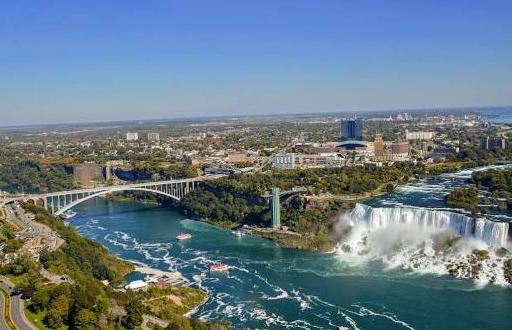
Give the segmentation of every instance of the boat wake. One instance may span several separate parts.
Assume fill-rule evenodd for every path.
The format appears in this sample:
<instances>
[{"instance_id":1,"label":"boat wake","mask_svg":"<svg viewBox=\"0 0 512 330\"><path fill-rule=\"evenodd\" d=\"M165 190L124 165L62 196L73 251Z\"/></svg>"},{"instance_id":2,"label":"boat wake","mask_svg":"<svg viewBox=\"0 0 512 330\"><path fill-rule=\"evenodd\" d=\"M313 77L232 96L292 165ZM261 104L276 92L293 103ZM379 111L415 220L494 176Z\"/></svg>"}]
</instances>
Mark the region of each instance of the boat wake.
<instances>
[{"instance_id":1,"label":"boat wake","mask_svg":"<svg viewBox=\"0 0 512 330\"><path fill-rule=\"evenodd\" d=\"M267 263L257 264L257 270L251 260L211 254L205 251L169 242L142 242L132 235L126 232L115 230L104 235L104 241L112 247L119 248L132 257L131 259L146 267L177 270L191 278L190 284L207 292L209 298L194 310L190 311L187 315L207 321L230 319L235 326L243 328L246 324L252 324L259 328L284 329L332 329L341 327L343 329L360 329L373 322L398 323L402 321L378 307L363 304L343 307L326 301L315 295L305 292L302 287L279 285L271 279L272 266ZM212 274L209 269L216 259L231 265L229 272L221 274ZM296 306L285 313L276 306ZM309 316L303 317L306 310ZM239 290L243 285L245 290Z\"/></svg>"}]
</instances>

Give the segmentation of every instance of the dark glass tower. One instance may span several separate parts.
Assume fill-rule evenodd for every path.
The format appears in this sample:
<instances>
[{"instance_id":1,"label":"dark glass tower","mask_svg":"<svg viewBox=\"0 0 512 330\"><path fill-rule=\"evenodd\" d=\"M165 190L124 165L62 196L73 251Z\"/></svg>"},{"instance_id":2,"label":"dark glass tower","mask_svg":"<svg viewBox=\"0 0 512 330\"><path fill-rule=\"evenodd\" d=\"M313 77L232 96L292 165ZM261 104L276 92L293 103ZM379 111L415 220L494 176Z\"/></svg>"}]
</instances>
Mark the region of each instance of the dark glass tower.
<instances>
[{"instance_id":1,"label":"dark glass tower","mask_svg":"<svg viewBox=\"0 0 512 330\"><path fill-rule=\"evenodd\" d=\"M363 131L364 125L362 119L349 119L351 120L346 120L342 121L341 126L341 138L340 136L341 141L352 140L359 140L359 141L363 140Z\"/></svg>"}]
</instances>

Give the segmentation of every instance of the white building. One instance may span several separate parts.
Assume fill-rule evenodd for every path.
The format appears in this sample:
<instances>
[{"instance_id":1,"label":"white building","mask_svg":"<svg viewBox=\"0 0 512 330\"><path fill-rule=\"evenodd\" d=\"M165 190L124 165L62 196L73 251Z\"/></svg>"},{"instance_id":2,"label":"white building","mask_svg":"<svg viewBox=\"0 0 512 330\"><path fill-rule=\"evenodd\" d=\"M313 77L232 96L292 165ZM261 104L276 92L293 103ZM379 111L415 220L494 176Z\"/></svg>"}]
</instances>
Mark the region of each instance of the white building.
<instances>
[{"instance_id":1,"label":"white building","mask_svg":"<svg viewBox=\"0 0 512 330\"><path fill-rule=\"evenodd\" d=\"M420 131L414 132L410 132L406 130L406 140L432 140L434 136L434 132Z\"/></svg>"},{"instance_id":2,"label":"white building","mask_svg":"<svg viewBox=\"0 0 512 330\"><path fill-rule=\"evenodd\" d=\"M147 286L148 284L148 283L142 280L137 280L131 282L125 286L125 289L130 290L137 290Z\"/></svg>"},{"instance_id":3,"label":"white building","mask_svg":"<svg viewBox=\"0 0 512 330\"><path fill-rule=\"evenodd\" d=\"M148 141L153 142L158 142L160 141L160 137L159 133L153 132L151 132L147 134L147 137Z\"/></svg>"},{"instance_id":4,"label":"white building","mask_svg":"<svg viewBox=\"0 0 512 330\"><path fill-rule=\"evenodd\" d=\"M275 155L272 162L274 168L285 169L294 169L296 166L296 158L295 160L296 155L293 153L281 153L276 155Z\"/></svg>"},{"instance_id":5,"label":"white building","mask_svg":"<svg viewBox=\"0 0 512 330\"><path fill-rule=\"evenodd\" d=\"M126 133L126 140L129 141L137 141L138 139L138 133L136 132L130 132Z\"/></svg>"},{"instance_id":6,"label":"white building","mask_svg":"<svg viewBox=\"0 0 512 330\"><path fill-rule=\"evenodd\" d=\"M309 168L319 168L340 167L344 165L346 159L337 153L329 153L308 154L294 153L283 153L276 155L273 159L272 164L274 168L282 169Z\"/></svg>"}]
</instances>

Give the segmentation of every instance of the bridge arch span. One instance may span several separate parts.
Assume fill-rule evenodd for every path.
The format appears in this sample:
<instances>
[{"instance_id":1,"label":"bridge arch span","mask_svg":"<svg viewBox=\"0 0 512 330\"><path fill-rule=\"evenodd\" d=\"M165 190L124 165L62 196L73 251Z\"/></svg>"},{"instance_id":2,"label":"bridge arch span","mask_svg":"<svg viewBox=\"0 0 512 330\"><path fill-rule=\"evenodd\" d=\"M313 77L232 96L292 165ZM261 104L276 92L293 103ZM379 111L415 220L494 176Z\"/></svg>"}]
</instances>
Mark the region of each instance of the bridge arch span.
<instances>
[{"instance_id":1,"label":"bridge arch span","mask_svg":"<svg viewBox=\"0 0 512 330\"><path fill-rule=\"evenodd\" d=\"M180 200L177 196L161 191L149 188L129 187L116 188L114 187L84 197L74 201L64 206L56 211L54 215L60 215L77 205L92 198L104 195L109 193L125 191L140 191L149 192L162 195L179 201Z\"/></svg>"}]
</instances>

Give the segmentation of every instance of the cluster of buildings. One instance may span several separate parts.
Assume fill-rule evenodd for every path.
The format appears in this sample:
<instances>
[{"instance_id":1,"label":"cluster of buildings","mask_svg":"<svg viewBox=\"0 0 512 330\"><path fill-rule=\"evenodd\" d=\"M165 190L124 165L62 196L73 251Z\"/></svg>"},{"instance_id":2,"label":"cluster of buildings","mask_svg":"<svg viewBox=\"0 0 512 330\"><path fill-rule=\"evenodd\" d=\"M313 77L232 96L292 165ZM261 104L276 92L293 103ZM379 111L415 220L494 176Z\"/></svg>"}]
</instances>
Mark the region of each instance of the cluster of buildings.
<instances>
[{"instance_id":1,"label":"cluster of buildings","mask_svg":"<svg viewBox=\"0 0 512 330\"><path fill-rule=\"evenodd\" d=\"M399 161L420 160L429 163L443 161L449 156L459 152L460 140L448 132L451 130L469 132L473 134L477 134L487 127L479 115L466 115L462 117L456 117L451 115L443 116L429 116L416 120L406 113L399 113L395 116L391 116L384 121L402 122L397 127L401 129L399 133L395 132L395 140L385 141L382 134L376 133L372 141L364 138L365 122L359 118L342 120L340 127L340 137L338 142L320 144L309 143L295 144L293 152L283 152L273 157L273 167L282 169L355 166L369 164L380 166L385 163L391 163ZM480 150L504 150L506 146L506 138L501 134L494 136L485 135L480 140ZM310 147L305 151L298 147L306 144ZM465 140L464 145L470 146L471 142ZM382 121L372 117L371 122ZM435 132L427 129L437 127Z\"/></svg>"},{"instance_id":2,"label":"cluster of buildings","mask_svg":"<svg viewBox=\"0 0 512 330\"><path fill-rule=\"evenodd\" d=\"M25 150L27 155L41 159L41 163L70 158L84 159L80 165L72 163L65 168L72 167L77 185L92 186L112 178L110 168L126 170L134 162L152 158L161 160L162 167L177 163L189 163L206 173L206 169L216 172L223 169L229 172L240 172L266 166L270 161L274 168L290 169L301 168L357 166L368 164L381 164L409 160L427 162L443 161L457 152L459 147L476 148L475 139L479 140L481 150L505 149L505 138L500 134L510 134L512 128L507 125L498 126L487 122L477 115L456 116L448 114L442 115L435 112L413 116L404 112L365 119L356 118L344 119L338 127L339 119L334 116L303 119L293 117L282 121L253 119L246 122L235 121L195 123L168 128L144 126L127 128L123 131L102 130L92 131L85 130L79 134L49 133L26 134L22 139L8 141L7 137L0 138L0 145L18 150ZM98 156L111 160L124 160L128 163L108 166L94 164ZM286 145L286 151L280 151Z\"/></svg>"},{"instance_id":3,"label":"cluster of buildings","mask_svg":"<svg viewBox=\"0 0 512 330\"><path fill-rule=\"evenodd\" d=\"M373 117L368 119L369 121L384 122L394 122L392 121L401 122L406 122L414 120L414 117L406 112L400 113L402 112L400 112L393 116L383 117Z\"/></svg>"},{"instance_id":4,"label":"cluster of buildings","mask_svg":"<svg viewBox=\"0 0 512 330\"><path fill-rule=\"evenodd\" d=\"M188 285L188 281L181 273L177 272L167 272L145 267L140 266L136 266L135 271L145 275L144 279L140 279L132 281L127 284L123 288L123 286L118 287L118 291L136 291L145 290L151 287L155 287L160 288L168 286L181 286Z\"/></svg>"},{"instance_id":5,"label":"cluster of buildings","mask_svg":"<svg viewBox=\"0 0 512 330\"><path fill-rule=\"evenodd\" d=\"M482 137L480 140L480 146L482 150L492 150L499 149L504 150L506 147L506 140L505 138L501 136L493 137L487 135L487 136Z\"/></svg>"},{"instance_id":6,"label":"cluster of buildings","mask_svg":"<svg viewBox=\"0 0 512 330\"><path fill-rule=\"evenodd\" d=\"M139 140L139 134L136 132L127 132L126 135L126 141L129 142L134 142ZM150 142L158 142L160 141L160 137L159 133L153 132L149 132L147 135L147 141Z\"/></svg>"},{"instance_id":7,"label":"cluster of buildings","mask_svg":"<svg viewBox=\"0 0 512 330\"><path fill-rule=\"evenodd\" d=\"M364 120L357 118L342 121L340 127L340 141L338 142L325 144L309 149L310 153L281 153L273 157L273 167L283 169L322 167L336 167L360 165L367 163L374 163L378 165L385 163L397 161L406 161L410 159L411 147L409 140L419 141L424 140L431 140L434 136L434 132L407 132L406 139L401 139L393 141L384 141L382 135L377 132L374 141L366 141L363 136L364 128ZM410 117L406 114L401 114L403 120L409 120Z\"/></svg>"},{"instance_id":8,"label":"cluster of buildings","mask_svg":"<svg viewBox=\"0 0 512 330\"><path fill-rule=\"evenodd\" d=\"M342 157L336 152L321 152L319 153L310 154L300 153L280 153L274 156L272 163L274 168L285 169L303 168L326 167L340 167L346 165L346 159Z\"/></svg>"}]
</instances>

